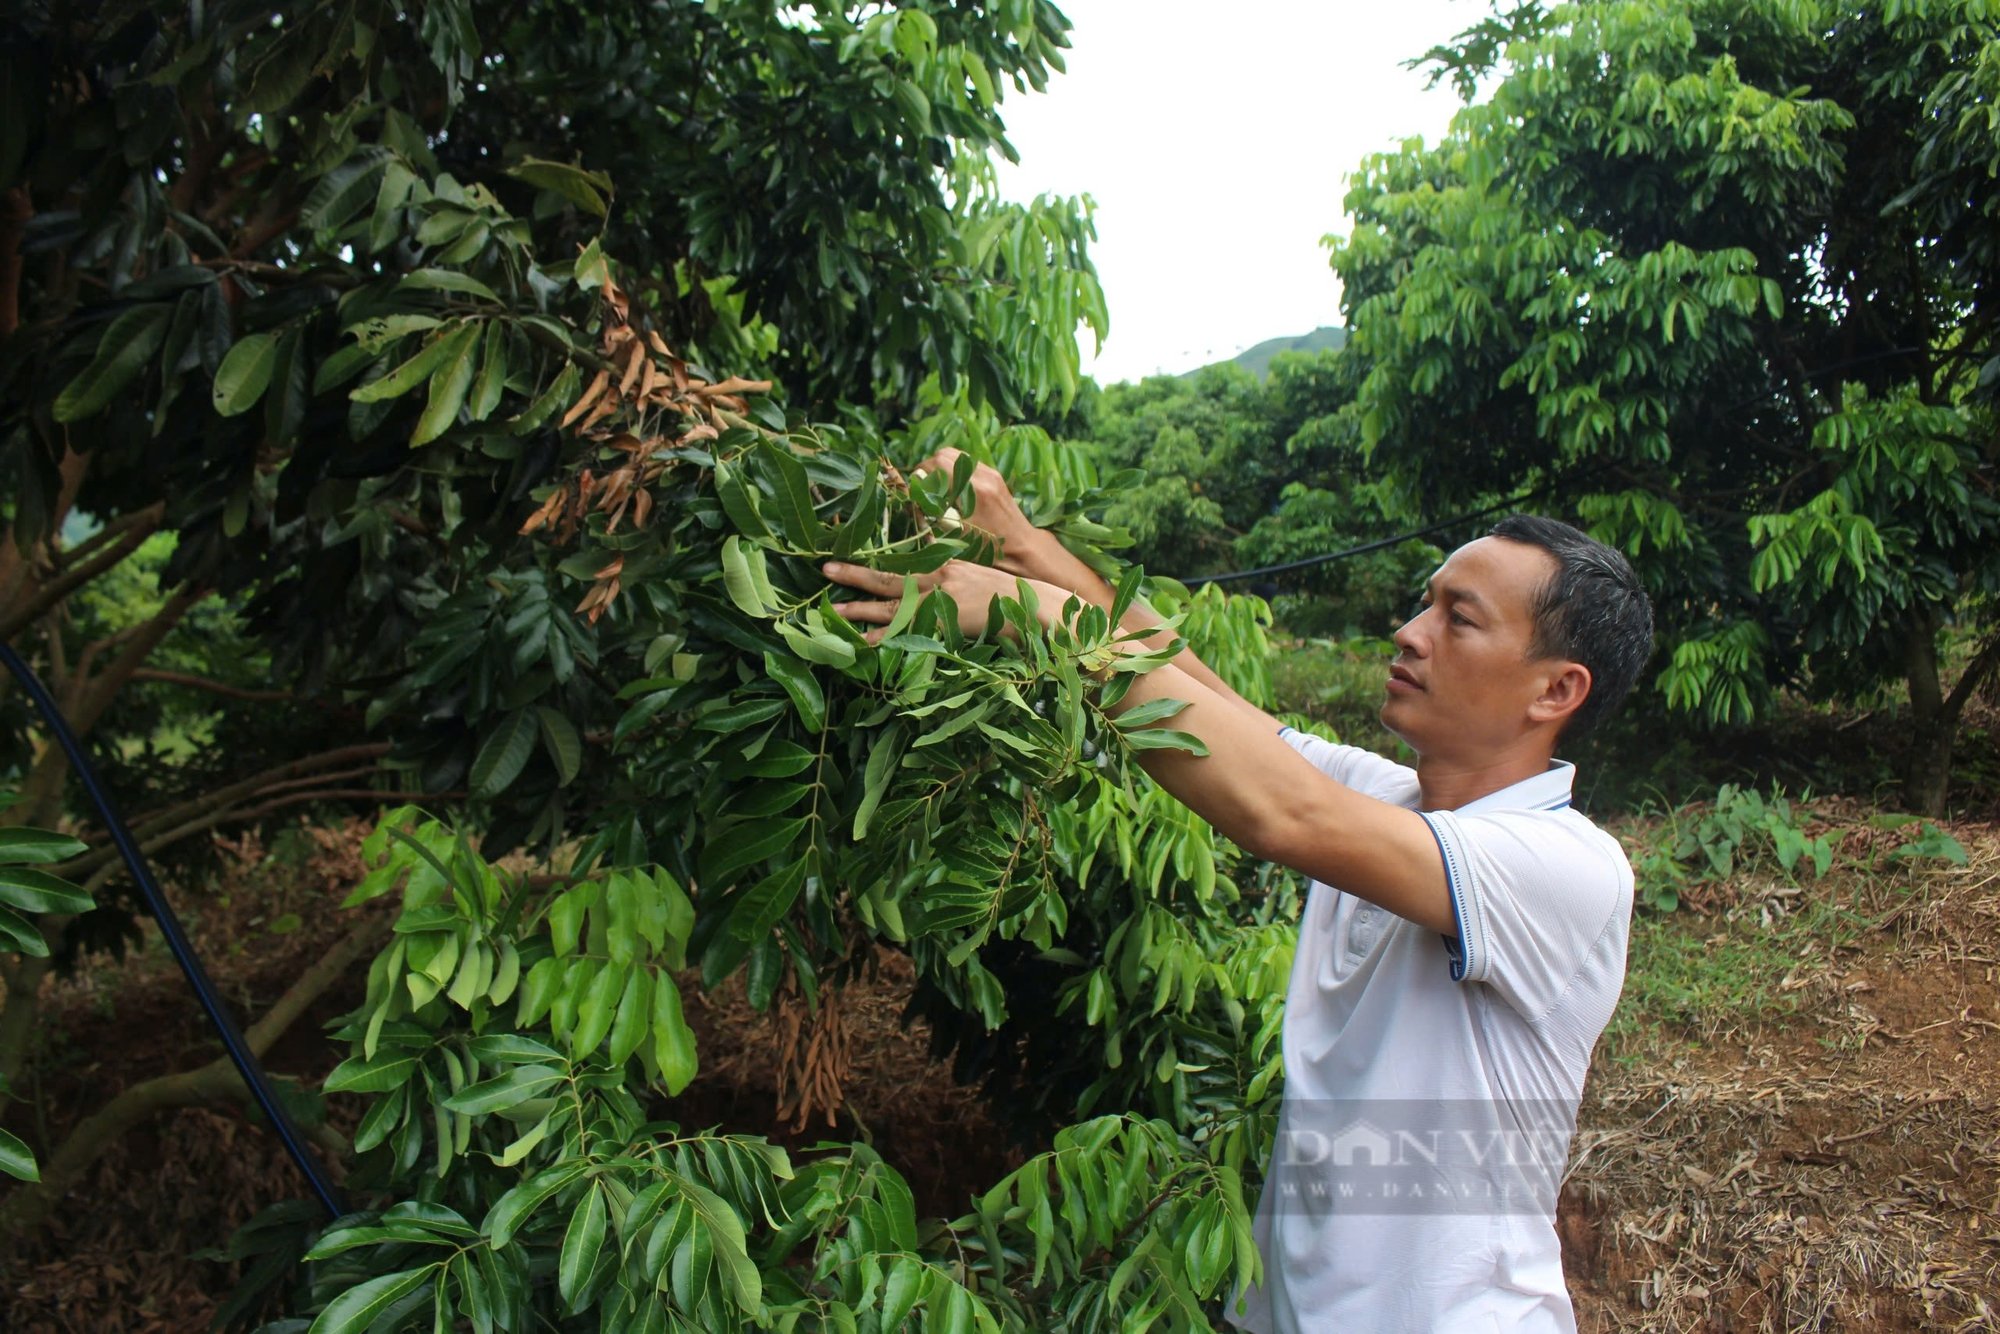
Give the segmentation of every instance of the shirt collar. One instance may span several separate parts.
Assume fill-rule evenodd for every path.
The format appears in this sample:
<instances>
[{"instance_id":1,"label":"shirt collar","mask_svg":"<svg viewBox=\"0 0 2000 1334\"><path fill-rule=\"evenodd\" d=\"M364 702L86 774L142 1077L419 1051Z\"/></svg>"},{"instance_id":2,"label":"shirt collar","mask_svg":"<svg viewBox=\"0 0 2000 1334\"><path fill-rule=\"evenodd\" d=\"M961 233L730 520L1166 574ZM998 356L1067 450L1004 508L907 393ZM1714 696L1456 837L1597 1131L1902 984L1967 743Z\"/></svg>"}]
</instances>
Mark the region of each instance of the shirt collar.
<instances>
[{"instance_id":1,"label":"shirt collar","mask_svg":"<svg viewBox=\"0 0 2000 1334\"><path fill-rule=\"evenodd\" d=\"M1456 809L1454 813L1462 815L1504 810L1552 810L1565 808L1571 805L1575 772L1574 763L1553 759L1548 769L1542 773L1481 797Z\"/></svg>"}]
</instances>

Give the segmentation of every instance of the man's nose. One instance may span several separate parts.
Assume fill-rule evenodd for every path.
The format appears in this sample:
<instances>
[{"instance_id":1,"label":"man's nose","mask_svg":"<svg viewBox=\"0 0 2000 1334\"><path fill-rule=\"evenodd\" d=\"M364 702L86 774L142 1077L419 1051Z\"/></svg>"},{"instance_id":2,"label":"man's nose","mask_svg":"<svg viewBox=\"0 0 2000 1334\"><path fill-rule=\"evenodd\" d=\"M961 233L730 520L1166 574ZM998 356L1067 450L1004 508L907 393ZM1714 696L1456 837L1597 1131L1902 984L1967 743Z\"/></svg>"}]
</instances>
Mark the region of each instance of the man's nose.
<instances>
[{"instance_id":1,"label":"man's nose","mask_svg":"<svg viewBox=\"0 0 2000 1334\"><path fill-rule=\"evenodd\" d=\"M1425 644L1422 628L1431 609L1425 606L1396 629L1392 635L1392 641L1402 652L1421 657L1425 655Z\"/></svg>"}]
</instances>

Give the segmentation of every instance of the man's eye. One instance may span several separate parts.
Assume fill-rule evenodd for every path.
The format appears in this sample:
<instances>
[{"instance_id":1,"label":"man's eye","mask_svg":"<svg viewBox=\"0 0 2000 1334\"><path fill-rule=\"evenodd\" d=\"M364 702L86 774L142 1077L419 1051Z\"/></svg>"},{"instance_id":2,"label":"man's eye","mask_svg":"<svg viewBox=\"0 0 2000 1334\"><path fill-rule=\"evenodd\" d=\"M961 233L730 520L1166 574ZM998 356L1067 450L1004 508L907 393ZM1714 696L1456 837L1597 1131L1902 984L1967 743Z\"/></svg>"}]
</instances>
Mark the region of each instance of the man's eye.
<instances>
[{"instance_id":1,"label":"man's eye","mask_svg":"<svg viewBox=\"0 0 2000 1334\"><path fill-rule=\"evenodd\" d=\"M1459 612L1453 612L1450 617L1451 624L1470 627L1474 624Z\"/></svg>"}]
</instances>

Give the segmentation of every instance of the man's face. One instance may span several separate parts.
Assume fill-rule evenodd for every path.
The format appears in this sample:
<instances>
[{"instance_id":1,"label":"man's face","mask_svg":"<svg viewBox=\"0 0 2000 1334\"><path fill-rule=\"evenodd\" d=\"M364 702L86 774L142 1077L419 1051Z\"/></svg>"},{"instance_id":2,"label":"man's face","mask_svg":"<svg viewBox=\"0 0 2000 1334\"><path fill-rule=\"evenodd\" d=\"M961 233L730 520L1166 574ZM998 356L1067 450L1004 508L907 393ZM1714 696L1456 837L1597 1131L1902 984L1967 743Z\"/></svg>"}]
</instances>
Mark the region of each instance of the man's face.
<instances>
[{"instance_id":1,"label":"man's face","mask_svg":"<svg viewBox=\"0 0 2000 1334\"><path fill-rule=\"evenodd\" d=\"M1531 728L1530 708L1547 686L1555 664L1528 656L1533 633L1532 606L1536 593L1556 571L1555 558L1538 547L1489 535L1457 549L1431 577L1421 611L1393 635L1398 649L1379 718L1424 757L1461 757L1476 763L1518 741Z\"/></svg>"}]
</instances>

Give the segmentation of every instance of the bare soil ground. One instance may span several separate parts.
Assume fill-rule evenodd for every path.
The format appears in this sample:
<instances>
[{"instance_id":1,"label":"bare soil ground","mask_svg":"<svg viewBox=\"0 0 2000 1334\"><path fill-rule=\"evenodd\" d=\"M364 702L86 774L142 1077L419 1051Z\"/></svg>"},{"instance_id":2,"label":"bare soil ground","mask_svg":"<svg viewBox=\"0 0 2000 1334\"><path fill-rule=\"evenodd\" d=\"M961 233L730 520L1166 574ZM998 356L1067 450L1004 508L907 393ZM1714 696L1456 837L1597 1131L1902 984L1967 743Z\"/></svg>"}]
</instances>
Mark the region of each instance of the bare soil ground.
<instances>
[{"instance_id":1,"label":"bare soil ground","mask_svg":"<svg viewBox=\"0 0 2000 1334\"><path fill-rule=\"evenodd\" d=\"M1866 875L1839 872L1801 889L1754 873L1704 897L1670 924L1715 945L1769 930L1797 958L1767 998L1625 1029L1600 1049L1559 1221L1584 1334L1630 1330L1733 1334L1821 1331L2000 1331L2000 827L1962 823L1952 829L1972 854L1966 868L1901 865ZM0 1265L0 1326L10 1331L200 1331L234 1278L226 1264L191 1259L269 1203L304 1191L271 1135L235 1110L183 1109L115 1147L33 1248ZM911 981L906 962L884 955L874 976L847 989L842 1008L850 1069L842 1112L800 1128L778 1108L779 1025L727 990L691 1005L705 1069L676 1110L689 1124L731 1123L795 1146L865 1134L910 1176L926 1213L956 1213L967 1195L1021 1160L978 1097L927 1056L927 1033L899 1021ZM211 1060L217 1051L172 963L154 945L124 964L97 963L50 987L45 1023L53 1044L10 1125L47 1148L77 1116L132 1081ZM354 873L351 831L278 868L254 840L242 845L221 885L186 910L196 938L239 1014L256 1015L346 926L335 906ZM337 1058L318 1026L358 1000L359 978L322 1000L271 1057L275 1071L317 1079ZM1838 907L1838 931L1787 931L1807 895ZM1851 809L1824 802L1814 812L1847 840L1874 838ZM329 1120L344 1128L355 1112L336 1098Z\"/></svg>"},{"instance_id":2,"label":"bare soil ground","mask_svg":"<svg viewBox=\"0 0 2000 1334\"><path fill-rule=\"evenodd\" d=\"M1669 1330L1700 1334L1796 1331L2000 1330L2000 829L1963 823L1953 830L1971 855L1965 868L1891 864L1889 872L1834 874L1806 889L1840 909L1841 931L1786 933L1797 960L1777 984L1789 1013L1706 1015L1698 1024L1641 1031L1598 1053L1559 1222L1583 1331ZM1749 877L1708 908L1716 945L1733 932L1784 929L1777 917L1801 910L1796 887ZM1851 840L1875 833L1823 809L1821 823Z\"/></svg>"}]
</instances>

